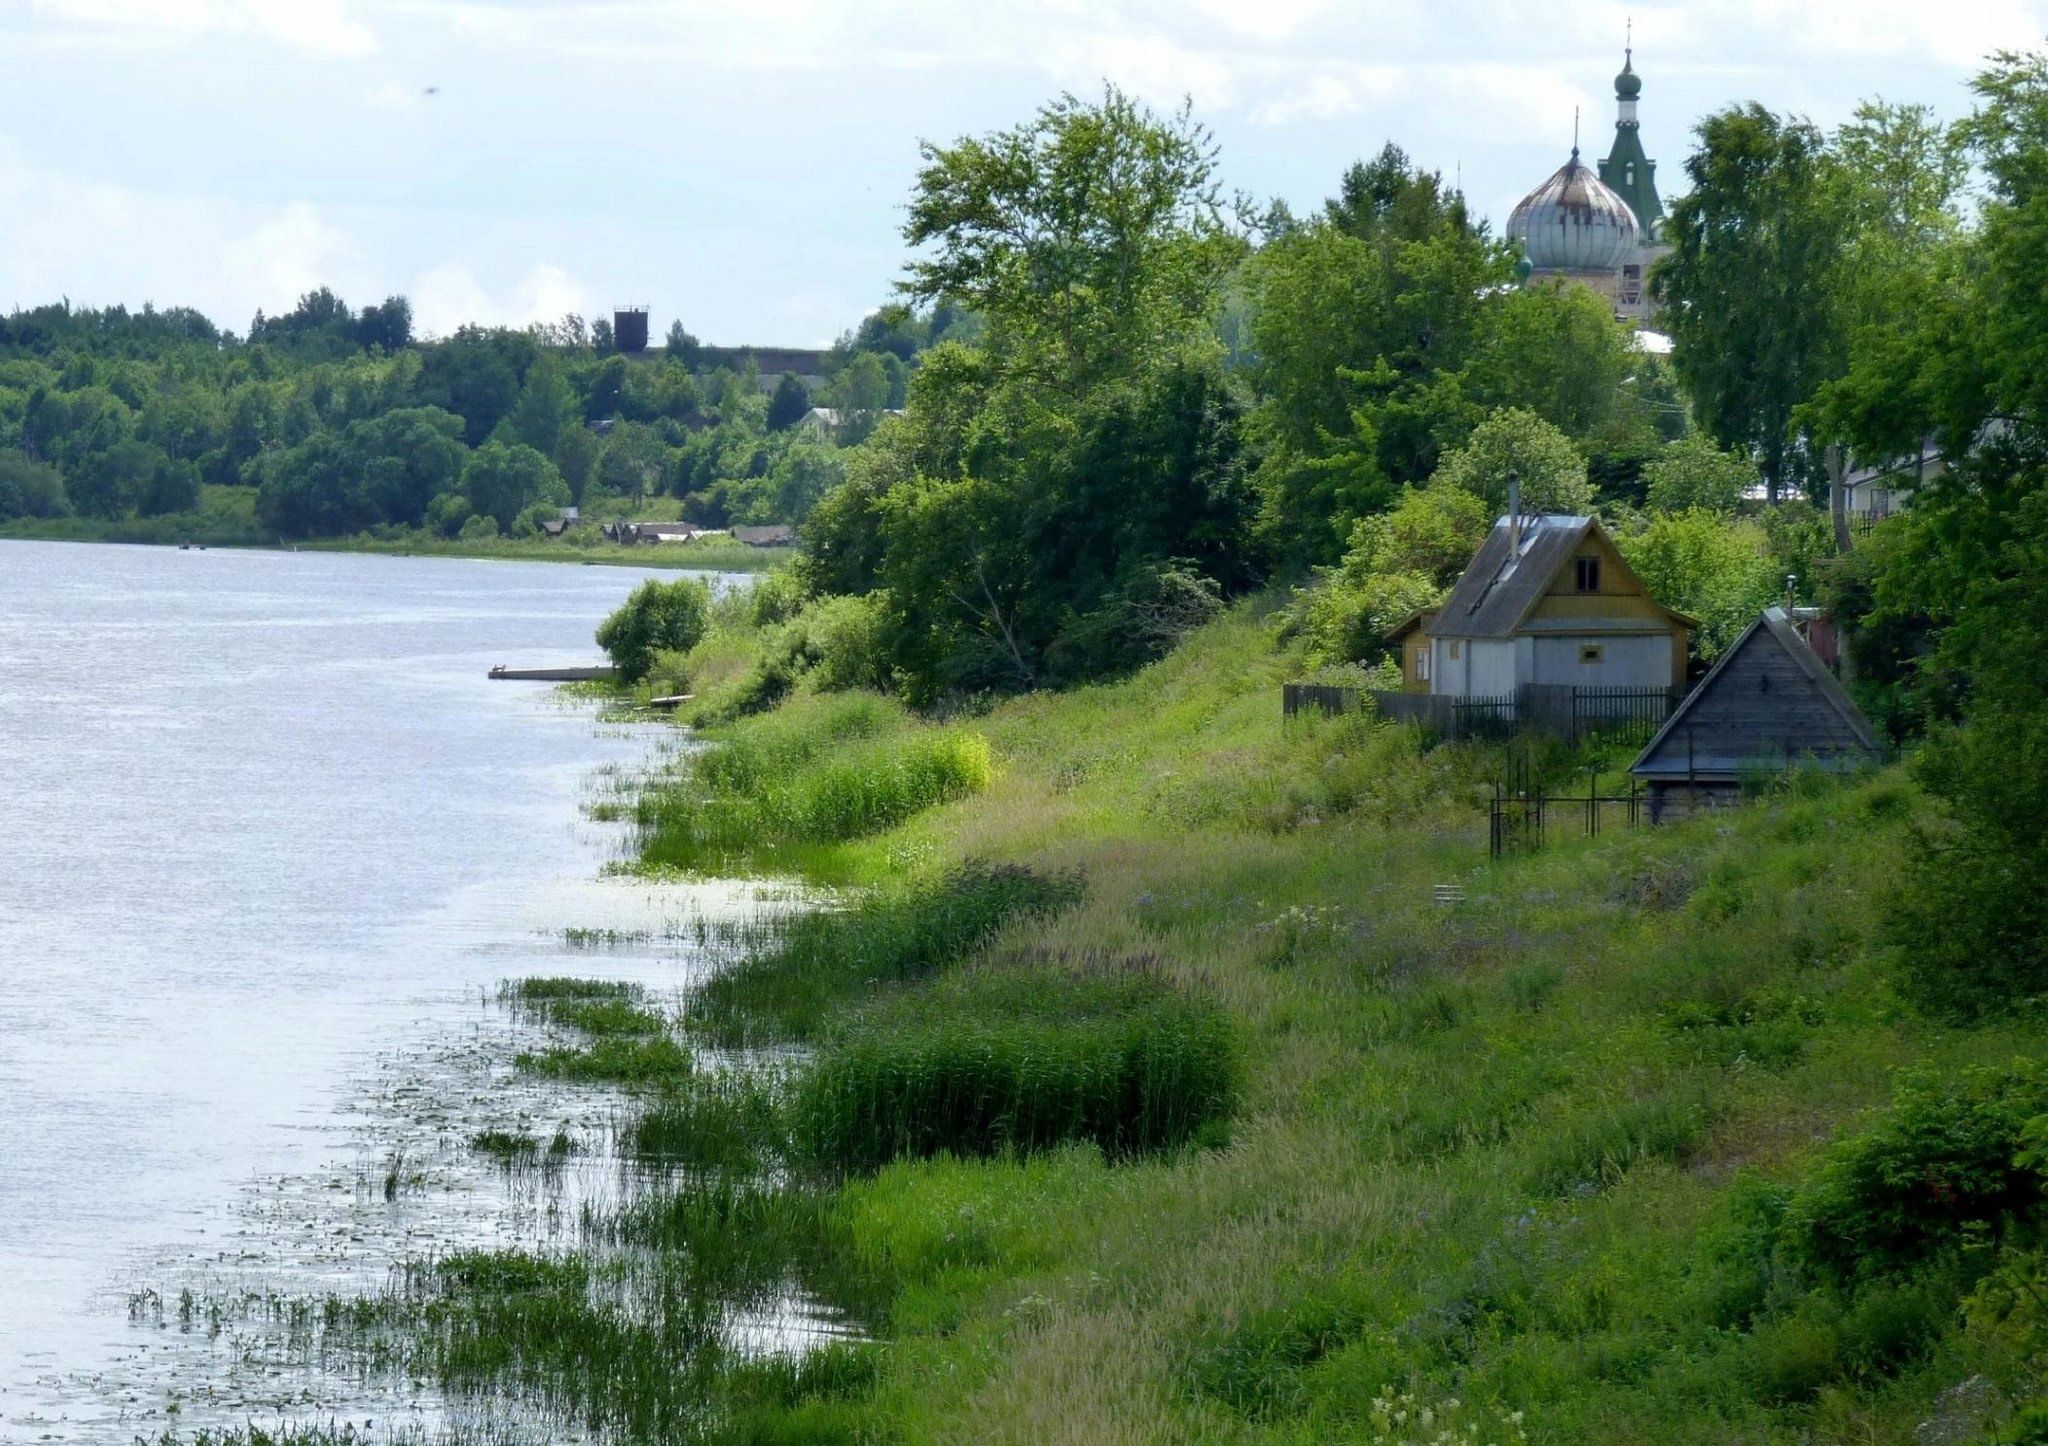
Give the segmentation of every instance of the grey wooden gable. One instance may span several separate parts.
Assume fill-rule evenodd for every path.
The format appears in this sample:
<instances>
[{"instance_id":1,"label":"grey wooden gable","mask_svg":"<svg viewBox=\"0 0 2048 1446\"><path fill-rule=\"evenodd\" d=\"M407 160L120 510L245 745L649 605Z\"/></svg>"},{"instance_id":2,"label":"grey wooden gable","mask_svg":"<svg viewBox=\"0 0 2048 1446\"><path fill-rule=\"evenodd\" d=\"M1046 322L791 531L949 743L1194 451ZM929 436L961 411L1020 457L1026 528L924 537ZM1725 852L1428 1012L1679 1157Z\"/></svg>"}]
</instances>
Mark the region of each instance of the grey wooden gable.
<instances>
[{"instance_id":1,"label":"grey wooden gable","mask_svg":"<svg viewBox=\"0 0 2048 1446\"><path fill-rule=\"evenodd\" d=\"M1800 638L1782 609L1773 607L1759 616L1672 714L1632 765L1631 773L1646 780L1695 778L1732 781L1746 771L1777 768L1800 760L1835 769L1874 759L1880 751L1869 724L1842 686Z\"/></svg>"}]
</instances>

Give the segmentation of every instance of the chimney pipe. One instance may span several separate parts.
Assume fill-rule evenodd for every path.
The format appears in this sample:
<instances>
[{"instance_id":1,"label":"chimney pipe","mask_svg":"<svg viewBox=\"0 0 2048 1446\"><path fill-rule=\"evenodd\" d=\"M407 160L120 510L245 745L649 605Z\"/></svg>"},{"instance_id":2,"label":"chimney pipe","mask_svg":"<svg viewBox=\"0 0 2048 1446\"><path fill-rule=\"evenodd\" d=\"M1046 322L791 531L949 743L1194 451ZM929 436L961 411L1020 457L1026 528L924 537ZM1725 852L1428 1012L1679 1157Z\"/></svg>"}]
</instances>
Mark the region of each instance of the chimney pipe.
<instances>
[{"instance_id":1,"label":"chimney pipe","mask_svg":"<svg viewBox=\"0 0 2048 1446\"><path fill-rule=\"evenodd\" d=\"M1518 470L1511 469L1508 475L1508 503L1511 549L1514 554L1518 554L1521 536L1520 482Z\"/></svg>"}]
</instances>

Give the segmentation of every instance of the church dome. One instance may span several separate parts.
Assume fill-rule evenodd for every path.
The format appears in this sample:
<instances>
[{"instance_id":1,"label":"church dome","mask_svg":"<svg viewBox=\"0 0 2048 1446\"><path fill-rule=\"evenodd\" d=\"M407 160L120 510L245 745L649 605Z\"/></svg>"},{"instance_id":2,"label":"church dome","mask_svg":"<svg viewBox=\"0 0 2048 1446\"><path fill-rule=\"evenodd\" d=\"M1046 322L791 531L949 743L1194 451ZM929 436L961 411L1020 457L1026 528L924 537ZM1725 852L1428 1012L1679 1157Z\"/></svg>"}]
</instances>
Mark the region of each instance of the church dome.
<instances>
[{"instance_id":1,"label":"church dome","mask_svg":"<svg viewBox=\"0 0 2048 1446\"><path fill-rule=\"evenodd\" d=\"M1632 51L1625 59L1624 69L1615 77L1616 98L1620 100L1634 100L1639 97L1642 87L1642 81L1632 69Z\"/></svg>"},{"instance_id":2,"label":"church dome","mask_svg":"<svg viewBox=\"0 0 2048 1446\"><path fill-rule=\"evenodd\" d=\"M1507 236L1520 244L1535 270L1616 271L1634 252L1638 238L1637 220L1628 203L1579 161L1576 147L1569 162L1518 204L1508 221Z\"/></svg>"}]
</instances>

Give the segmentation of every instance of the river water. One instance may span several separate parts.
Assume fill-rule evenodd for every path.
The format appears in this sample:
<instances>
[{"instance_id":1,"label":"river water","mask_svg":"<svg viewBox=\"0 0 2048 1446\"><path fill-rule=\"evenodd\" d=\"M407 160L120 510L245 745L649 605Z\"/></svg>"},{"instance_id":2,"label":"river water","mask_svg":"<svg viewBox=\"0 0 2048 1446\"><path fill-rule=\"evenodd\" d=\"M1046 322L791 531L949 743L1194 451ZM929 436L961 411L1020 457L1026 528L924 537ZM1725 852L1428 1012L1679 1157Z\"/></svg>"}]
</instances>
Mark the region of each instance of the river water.
<instances>
[{"instance_id":1,"label":"river water","mask_svg":"<svg viewBox=\"0 0 2048 1446\"><path fill-rule=\"evenodd\" d=\"M659 745L660 730L602 724L543 685L488 682L489 665L588 662L594 625L645 575L623 568L316 554L0 542L0 1441L127 1441L176 1425L233 1424L285 1408L246 1381L220 1389L214 1362L185 1358L144 1289L164 1301L192 1271L379 1272L402 1251L531 1233L541 1212L392 1137L403 1126L447 1138L507 1107L500 1012L483 1003L508 976L575 971L678 988L690 967L682 920L750 907L742 885L659 886L599 876L623 840L580 810L604 769L640 769ZM369 1210L377 1176L409 1147L423 1161L398 1208ZM627 943L592 961L563 929L614 930ZM417 1106L394 1126L393 1101Z\"/></svg>"}]
</instances>

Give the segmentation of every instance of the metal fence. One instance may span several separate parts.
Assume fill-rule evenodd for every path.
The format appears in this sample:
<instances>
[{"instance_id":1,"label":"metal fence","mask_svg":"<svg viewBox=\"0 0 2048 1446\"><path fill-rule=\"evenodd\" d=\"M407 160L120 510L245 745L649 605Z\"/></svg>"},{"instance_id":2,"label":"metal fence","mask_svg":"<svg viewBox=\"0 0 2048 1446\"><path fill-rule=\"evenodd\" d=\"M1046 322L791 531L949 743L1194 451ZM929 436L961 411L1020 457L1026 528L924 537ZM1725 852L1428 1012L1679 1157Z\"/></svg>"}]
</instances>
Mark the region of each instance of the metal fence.
<instances>
[{"instance_id":1,"label":"metal fence","mask_svg":"<svg viewBox=\"0 0 2048 1446\"><path fill-rule=\"evenodd\" d=\"M1546 792L1532 779L1524 761L1506 781L1496 783L1491 803L1489 839L1491 855L1496 859L1510 853L1534 849L1565 838L1595 838L1608 828L1638 826L1645 817L1648 796L1631 775L1622 792L1601 793L1597 775L1588 774L1584 794Z\"/></svg>"},{"instance_id":2,"label":"metal fence","mask_svg":"<svg viewBox=\"0 0 2048 1446\"><path fill-rule=\"evenodd\" d=\"M1531 684L1506 694L1464 697L1386 692L1371 694L1384 716L1395 721L1414 722L1446 739L1502 738L1528 732L1544 733L1574 743L1597 736L1644 741L1662 725L1683 695L1683 689L1656 687L1590 687ZM1317 689L1316 692L1355 694L1351 689ZM1290 696L1310 685L1287 685ZM1355 701L1326 709L1335 712L1356 705Z\"/></svg>"}]
</instances>

